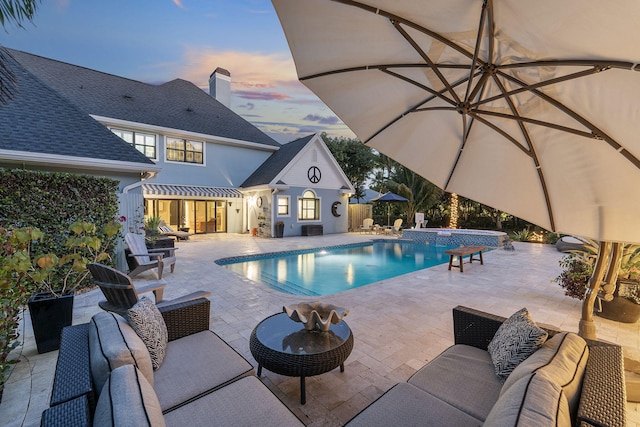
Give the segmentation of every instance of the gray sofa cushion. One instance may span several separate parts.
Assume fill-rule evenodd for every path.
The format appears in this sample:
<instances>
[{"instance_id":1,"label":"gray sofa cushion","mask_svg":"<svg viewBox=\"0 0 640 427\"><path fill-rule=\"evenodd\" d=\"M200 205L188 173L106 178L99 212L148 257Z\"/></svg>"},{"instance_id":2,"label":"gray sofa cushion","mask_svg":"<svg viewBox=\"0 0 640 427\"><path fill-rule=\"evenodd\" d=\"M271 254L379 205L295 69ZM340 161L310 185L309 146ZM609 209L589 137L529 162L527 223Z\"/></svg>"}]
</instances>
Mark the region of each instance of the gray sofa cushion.
<instances>
[{"instance_id":1,"label":"gray sofa cushion","mask_svg":"<svg viewBox=\"0 0 640 427\"><path fill-rule=\"evenodd\" d=\"M89 344L91 371L96 391L100 392L111 371L118 367L125 365L135 365L143 374L152 386L154 381L152 364L147 348L140 338L123 317L117 314L109 312L100 312L92 317L89 327Z\"/></svg>"},{"instance_id":2,"label":"gray sofa cushion","mask_svg":"<svg viewBox=\"0 0 640 427\"><path fill-rule=\"evenodd\" d=\"M259 426L264 427L303 426L296 416L288 410L264 384L254 376L248 376L166 414L165 419L168 426L205 426L209 425L228 426Z\"/></svg>"},{"instance_id":3,"label":"gray sofa cushion","mask_svg":"<svg viewBox=\"0 0 640 427\"><path fill-rule=\"evenodd\" d=\"M494 366L488 352L471 346L463 345L454 345L446 350L417 372L407 382L441 399L462 411L479 420L485 420L498 398L502 385L494 370Z\"/></svg>"},{"instance_id":4,"label":"gray sofa cushion","mask_svg":"<svg viewBox=\"0 0 640 427\"><path fill-rule=\"evenodd\" d=\"M519 426L562 426L570 427L572 424L567 400L561 388L543 372L536 372L522 377L515 381L499 399L485 421L484 426L488 427Z\"/></svg>"},{"instance_id":5,"label":"gray sofa cushion","mask_svg":"<svg viewBox=\"0 0 640 427\"><path fill-rule=\"evenodd\" d=\"M211 331L204 331L169 342L165 358L162 365L154 374L154 387L164 413L183 403L226 384L233 380L253 373L253 366Z\"/></svg>"},{"instance_id":6,"label":"gray sofa cushion","mask_svg":"<svg viewBox=\"0 0 640 427\"><path fill-rule=\"evenodd\" d=\"M399 383L388 391L354 418L346 425L350 427L395 426L430 426L444 427L448 426L457 427L482 426L482 420L477 419L465 413L432 395L408 383Z\"/></svg>"},{"instance_id":7,"label":"gray sofa cushion","mask_svg":"<svg viewBox=\"0 0 640 427\"><path fill-rule=\"evenodd\" d=\"M152 387L138 369L131 365L124 365L113 370L105 384L96 407L93 424L95 427L130 426L140 427L145 426L162 427L166 425L159 403Z\"/></svg>"},{"instance_id":8,"label":"gray sofa cushion","mask_svg":"<svg viewBox=\"0 0 640 427\"><path fill-rule=\"evenodd\" d=\"M548 377L561 386L567 398L572 416L575 419L580 397L581 385L589 354L587 343L584 339L573 333L564 332L558 334L546 341L544 345L516 368L505 382L501 395L519 379L533 372L544 371Z\"/></svg>"}]
</instances>

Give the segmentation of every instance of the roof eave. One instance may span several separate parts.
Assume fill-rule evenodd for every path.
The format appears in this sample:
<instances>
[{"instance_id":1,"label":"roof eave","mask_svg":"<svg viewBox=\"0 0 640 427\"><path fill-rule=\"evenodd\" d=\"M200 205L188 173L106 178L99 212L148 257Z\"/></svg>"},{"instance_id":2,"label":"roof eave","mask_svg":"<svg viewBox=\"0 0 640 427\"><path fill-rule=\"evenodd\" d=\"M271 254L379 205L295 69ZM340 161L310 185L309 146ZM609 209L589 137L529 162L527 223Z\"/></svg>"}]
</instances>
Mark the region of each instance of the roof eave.
<instances>
[{"instance_id":1,"label":"roof eave","mask_svg":"<svg viewBox=\"0 0 640 427\"><path fill-rule=\"evenodd\" d=\"M156 173L162 169L159 165L142 163L101 159L82 157L58 155L53 154L0 149L0 161L52 166L62 166L74 169L92 169L96 170L138 173L150 172Z\"/></svg>"}]
</instances>

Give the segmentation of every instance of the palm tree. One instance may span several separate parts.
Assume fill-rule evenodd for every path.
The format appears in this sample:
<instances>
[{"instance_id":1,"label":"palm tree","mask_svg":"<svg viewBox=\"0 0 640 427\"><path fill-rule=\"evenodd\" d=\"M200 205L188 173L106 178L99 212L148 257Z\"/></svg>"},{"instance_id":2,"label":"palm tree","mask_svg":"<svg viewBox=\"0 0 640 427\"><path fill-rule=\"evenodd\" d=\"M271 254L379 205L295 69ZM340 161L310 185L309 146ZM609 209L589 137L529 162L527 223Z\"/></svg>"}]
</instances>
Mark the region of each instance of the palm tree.
<instances>
[{"instance_id":1,"label":"palm tree","mask_svg":"<svg viewBox=\"0 0 640 427\"><path fill-rule=\"evenodd\" d=\"M35 14L38 4L41 0L0 0L0 24L6 32L7 24L12 22L22 29L22 22L28 21L31 22ZM12 98L15 91L16 77L9 66L10 62L14 60L8 51L4 47L0 46L0 103L5 104Z\"/></svg>"},{"instance_id":2,"label":"palm tree","mask_svg":"<svg viewBox=\"0 0 640 427\"><path fill-rule=\"evenodd\" d=\"M418 174L398 163L394 169L394 173L390 181L387 182L387 187L392 191L408 199L408 203L406 205L407 221L410 225L414 223L415 213L419 211L424 211L432 207L438 200L441 190Z\"/></svg>"}]
</instances>

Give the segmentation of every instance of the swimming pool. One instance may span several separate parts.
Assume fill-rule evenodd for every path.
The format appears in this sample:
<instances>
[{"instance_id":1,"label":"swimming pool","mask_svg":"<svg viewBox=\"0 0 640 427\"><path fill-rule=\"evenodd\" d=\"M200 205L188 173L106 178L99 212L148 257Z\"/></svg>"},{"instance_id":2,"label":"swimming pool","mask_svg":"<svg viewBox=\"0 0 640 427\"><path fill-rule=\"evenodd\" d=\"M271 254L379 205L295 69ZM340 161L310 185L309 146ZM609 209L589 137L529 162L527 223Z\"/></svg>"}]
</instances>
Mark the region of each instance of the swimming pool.
<instances>
[{"instance_id":1,"label":"swimming pool","mask_svg":"<svg viewBox=\"0 0 640 427\"><path fill-rule=\"evenodd\" d=\"M273 253L220 259L214 262L250 279L261 282L279 291L297 295L316 296L332 294L411 272L448 262L449 257L443 252L455 246L431 245L417 242L397 240L378 240L372 242L296 251Z\"/></svg>"}]
</instances>

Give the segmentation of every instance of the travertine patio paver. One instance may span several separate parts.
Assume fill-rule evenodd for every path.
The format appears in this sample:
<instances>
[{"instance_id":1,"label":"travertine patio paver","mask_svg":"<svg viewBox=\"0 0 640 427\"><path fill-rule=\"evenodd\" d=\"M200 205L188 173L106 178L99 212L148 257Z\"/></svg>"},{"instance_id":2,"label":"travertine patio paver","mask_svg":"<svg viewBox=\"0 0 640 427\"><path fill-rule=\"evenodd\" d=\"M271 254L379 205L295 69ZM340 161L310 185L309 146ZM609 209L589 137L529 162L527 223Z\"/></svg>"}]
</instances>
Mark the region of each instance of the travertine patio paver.
<instances>
[{"instance_id":1,"label":"travertine patio paver","mask_svg":"<svg viewBox=\"0 0 640 427\"><path fill-rule=\"evenodd\" d=\"M237 275L215 264L213 260L228 256L325 246L369 240L380 236L345 234L277 239L263 239L231 234L195 236L189 241L177 242L179 249L175 273L163 276L168 285L165 295L167 299L200 289L212 291L211 328L256 366L249 350L249 335L259 320L282 310L282 305L318 299L352 309L346 320L354 332L355 345L342 373L338 370L307 379L307 405L299 404L299 379L281 376L264 370L262 381L309 426L338 426L347 421L397 382L406 380L411 374L453 343L451 308L459 304L507 316L526 305L537 322L552 324L576 332L582 303L563 295L562 289L552 281L560 272L558 261L562 255L549 245L517 243L515 252L496 250L485 253L483 266L478 263L465 265L465 272L448 271L446 264L322 298L307 298L284 294ZM9 378L0 407L0 426L38 426L42 409L47 407L57 352L37 355L30 325L27 318L22 335L25 341L20 353L20 360ZM599 338L622 344L628 354L637 353L640 346L640 324L627 325L596 318ZM99 310L97 303L102 294L97 290L75 297L74 324L86 322ZM640 416L636 403L628 407L629 426L640 425ZM139 283L156 279L150 271L140 276Z\"/></svg>"}]
</instances>

